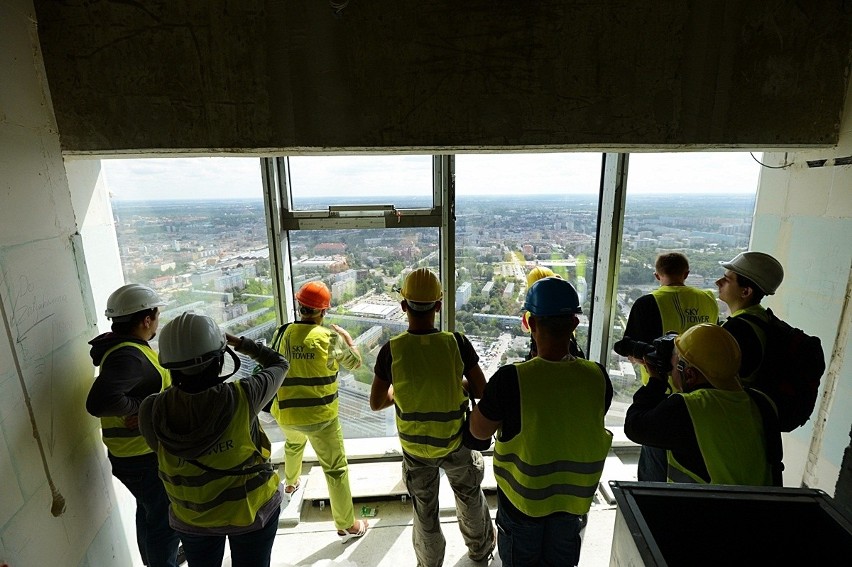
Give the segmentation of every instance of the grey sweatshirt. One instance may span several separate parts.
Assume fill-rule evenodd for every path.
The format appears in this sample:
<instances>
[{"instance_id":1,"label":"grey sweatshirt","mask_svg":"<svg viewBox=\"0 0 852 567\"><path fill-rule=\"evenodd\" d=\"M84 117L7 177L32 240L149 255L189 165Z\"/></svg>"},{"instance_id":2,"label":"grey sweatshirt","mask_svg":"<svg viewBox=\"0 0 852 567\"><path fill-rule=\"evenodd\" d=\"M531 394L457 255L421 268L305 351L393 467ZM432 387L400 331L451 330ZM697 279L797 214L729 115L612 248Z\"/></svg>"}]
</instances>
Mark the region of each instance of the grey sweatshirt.
<instances>
[{"instance_id":1,"label":"grey sweatshirt","mask_svg":"<svg viewBox=\"0 0 852 567\"><path fill-rule=\"evenodd\" d=\"M236 384L225 382L197 393L187 393L175 387L169 388L161 393L147 397L142 403L139 410L139 428L147 443L156 453L160 444L170 454L187 459L194 459L209 452L218 441L234 415L236 402ZM250 422L251 437L257 443L261 437L257 414L279 389L289 368L289 362L278 352L253 341L241 337L241 341L235 350L249 356L263 366L263 371L239 381L247 396L252 418ZM204 529L183 524L170 512L170 523L174 529L190 533L211 534L235 534L253 531L263 526L281 502L280 487L279 492L259 510L255 524L249 527L227 527L212 529Z\"/></svg>"}]
</instances>

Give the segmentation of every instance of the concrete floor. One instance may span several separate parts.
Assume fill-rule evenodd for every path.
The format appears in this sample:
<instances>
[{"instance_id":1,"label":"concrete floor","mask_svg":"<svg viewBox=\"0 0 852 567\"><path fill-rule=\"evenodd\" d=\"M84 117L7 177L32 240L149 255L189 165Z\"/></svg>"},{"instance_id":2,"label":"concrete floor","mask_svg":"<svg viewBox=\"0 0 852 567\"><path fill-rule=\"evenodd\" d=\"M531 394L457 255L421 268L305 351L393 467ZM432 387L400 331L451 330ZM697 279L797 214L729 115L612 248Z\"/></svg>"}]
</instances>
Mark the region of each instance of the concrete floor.
<instances>
[{"instance_id":1,"label":"concrete floor","mask_svg":"<svg viewBox=\"0 0 852 567\"><path fill-rule=\"evenodd\" d=\"M321 467L306 463L300 487L287 507L282 512L271 561L272 567L407 567L416 565L412 542L412 510L401 481L400 462L350 464L350 479L357 518L363 506L376 509L376 516L369 518L370 528L363 538L341 544L334 528ZM584 532L580 567L604 567L609 566L616 507L608 485L609 480L635 480L636 460L639 452L633 448L611 450L589 517L589 522ZM451 488L442 474L439 496L443 531L447 541L444 565L450 567L500 566L502 563L496 551L491 561L476 563L469 559L458 527ZM486 475L483 485L494 518L496 514L496 485L490 456L486 456ZM227 557L223 566L232 567Z\"/></svg>"},{"instance_id":2,"label":"concrete floor","mask_svg":"<svg viewBox=\"0 0 852 567\"><path fill-rule=\"evenodd\" d=\"M363 538L343 544L339 541L332 521L329 507L320 508L306 502L302 509L302 521L295 527L279 529L272 555L272 567L405 567L417 565L412 544L412 525L410 504L395 500L363 502L357 504L379 508L377 516L370 519L370 528ZM595 506L589 514L589 523L584 534L580 565L584 567L604 567L609 565L611 542L616 510L614 506ZM447 542L444 565L448 567L473 567L487 565L494 567L503 565L496 553L492 561L476 563L469 559L454 514L442 514L442 526ZM494 517L496 496L488 495Z\"/></svg>"}]
</instances>

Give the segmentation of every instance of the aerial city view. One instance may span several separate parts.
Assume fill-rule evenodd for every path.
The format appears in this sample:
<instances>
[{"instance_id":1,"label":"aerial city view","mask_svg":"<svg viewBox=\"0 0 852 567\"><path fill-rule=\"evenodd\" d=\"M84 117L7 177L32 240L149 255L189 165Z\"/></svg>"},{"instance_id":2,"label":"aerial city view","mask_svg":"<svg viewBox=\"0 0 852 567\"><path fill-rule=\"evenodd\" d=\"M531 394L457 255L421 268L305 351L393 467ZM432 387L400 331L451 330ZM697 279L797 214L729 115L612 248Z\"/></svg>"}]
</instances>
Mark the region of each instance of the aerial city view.
<instances>
[{"instance_id":1,"label":"aerial city view","mask_svg":"<svg viewBox=\"0 0 852 567\"><path fill-rule=\"evenodd\" d=\"M597 195L528 195L522 197L458 197L456 209L455 299L456 329L470 336L487 378L502 364L523 359L530 343L520 324L527 274L535 265L546 266L574 284L584 305L577 340L586 351L594 267ZM212 316L229 333L270 341L276 328L263 200L208 200L134 201L113 199L112 206L125 280L152 286L168 303L160 315L163 323L187 310ZM407 327L395 288L410 270L423 266L438 270L439 234L436 228L415 229L307 230L291 232L289 246L295 289L308 280L322 279L332 291L332 305L325 322L345 327L359 345L365 364L353 372L340 369L340 411L345 437L386 437L396 434L392 408L373 413L367 404L376 354L383 343ZM682 251L690 258L691 271L687 284L711 290L721 273L718 264L748 246L755 195L664 195L628 196L618 277L618 301L612 337L620 339L633 300L656 287L652 266L659 251ZM640 385L634 365L612 351L608 361L600 361L608 368L616 394L607 418L608 425L620 425L633 393ZM238 376L252 371L252 364L245 360ZM273 423L266 429L273 440L280 435ZM322 208L306 199L298 209ZM339 203L353 202L351 198L340 198Z\"/></svg>"}]
</instances>

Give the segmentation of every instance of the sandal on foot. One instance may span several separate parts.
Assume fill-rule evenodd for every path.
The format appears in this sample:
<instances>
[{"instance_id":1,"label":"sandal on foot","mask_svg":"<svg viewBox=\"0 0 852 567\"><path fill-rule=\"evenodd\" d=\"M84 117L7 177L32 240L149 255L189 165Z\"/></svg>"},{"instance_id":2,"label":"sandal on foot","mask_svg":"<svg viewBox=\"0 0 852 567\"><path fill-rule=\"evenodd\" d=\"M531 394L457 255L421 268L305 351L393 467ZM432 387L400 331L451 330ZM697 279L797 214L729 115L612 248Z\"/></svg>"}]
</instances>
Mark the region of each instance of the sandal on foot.
<instances>
[{"instance_id":1,"label":"sandal on foot","mask_svg":"<svg viewBox=\"0 0 852 567\"><path fill-rule=\"evenodd\" d=\"M368 527L368 522L365 520L356 520L356 524L358 528L355 532L349 531L353 528L346 530L338 530L337 534L341 540L342 543L345 543L352 539L360 538L365 535Z\"/></svg>"},{"instance_id":2,"label":"sandal on foot","mask_svg":"<svg viewBox=\"0 0 852 567\"><path fill-rule=\"evenodd\" d=\"M300 487L300 483L299 481L294 485L289 485L285 486L284 492L287 494L292 494L296 492Z\"/></svg>"}]
</instances>

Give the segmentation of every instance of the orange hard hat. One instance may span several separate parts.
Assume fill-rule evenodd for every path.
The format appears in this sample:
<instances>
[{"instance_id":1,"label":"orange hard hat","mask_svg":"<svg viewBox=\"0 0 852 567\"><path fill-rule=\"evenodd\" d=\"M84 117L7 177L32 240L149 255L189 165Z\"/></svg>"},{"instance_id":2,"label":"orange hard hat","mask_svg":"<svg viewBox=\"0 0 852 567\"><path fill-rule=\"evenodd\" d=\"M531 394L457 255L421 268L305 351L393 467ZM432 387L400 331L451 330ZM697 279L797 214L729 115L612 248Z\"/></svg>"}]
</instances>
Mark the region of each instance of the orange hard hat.
<instances>
[{"instance_id":1,"label":"orange hard hat","mask_svg":"<svg viewBox=\"0 0 852 567\"><path fill-rule=\"evenodd\" d=\"M328 309L330 306L331 294L327 286L322 281L312 281L304 284L295 295L295 299L303 306L315 309Z\"/></svg>"}]
</instances>

